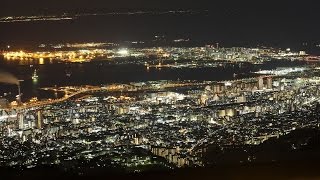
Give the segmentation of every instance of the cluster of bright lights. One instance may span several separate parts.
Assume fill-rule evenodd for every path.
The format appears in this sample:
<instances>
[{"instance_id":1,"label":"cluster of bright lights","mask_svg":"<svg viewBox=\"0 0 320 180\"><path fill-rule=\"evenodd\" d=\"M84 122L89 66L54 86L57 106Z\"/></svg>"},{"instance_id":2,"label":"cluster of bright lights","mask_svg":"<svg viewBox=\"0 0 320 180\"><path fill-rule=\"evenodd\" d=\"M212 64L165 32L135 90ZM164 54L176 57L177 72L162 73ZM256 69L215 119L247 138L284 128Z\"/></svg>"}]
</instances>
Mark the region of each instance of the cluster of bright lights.
<instances>
[{"instance_id":1,"label":"cluster of bright lights","mask_svg":"<svg viewBox=\"0 0 320 180\"><path fill-rule=\"evenodd\" d=\"M74 44L66 44L66 47L76 48L80 48L95 47L100 47L110 45L110 43L76 43Z\"/></svg>"},{"instance_id":2,"label":"cluster of bright lights","mask_svg":"<svg viewBox=\"0 0 320 180\"><path fill-rule=\"evenodd\" d=\"M33 59L39 59L43 61L46 58L53 59L57 59L69 61L74 62L89 60L93 59L100 55L106 54L105 50L97 49L93 49L95 50L86 50L70 51L66 51L46 52L31 52L17 51L4 52L3 55L6 59L18 59L22 60Z\"/></svg>"},{"instance_id":3,"label":"cluster of bright lights","mask_svg":"<svg viewBox=\"0 0 320 180\"><path fill-rule=\"evenodd\" d=\"M122 56L128 56L129 55L129 51L126 49L120 49L117 53Z\"/></svg>"},{"instance_id":4,"label":"cluster of bright lights","mask_svg":"<svg viewBox=\"0 0 320 180\"><path fill-rule=\"evenodd\" d=\"M308 69L303 67L301 68L295 67L297 68L284 68L273 70L262 70L255 73L260 74L265 74L280 75L286 75L290 73L298 72L302 72Z\"/></svg>"}]
</instances>

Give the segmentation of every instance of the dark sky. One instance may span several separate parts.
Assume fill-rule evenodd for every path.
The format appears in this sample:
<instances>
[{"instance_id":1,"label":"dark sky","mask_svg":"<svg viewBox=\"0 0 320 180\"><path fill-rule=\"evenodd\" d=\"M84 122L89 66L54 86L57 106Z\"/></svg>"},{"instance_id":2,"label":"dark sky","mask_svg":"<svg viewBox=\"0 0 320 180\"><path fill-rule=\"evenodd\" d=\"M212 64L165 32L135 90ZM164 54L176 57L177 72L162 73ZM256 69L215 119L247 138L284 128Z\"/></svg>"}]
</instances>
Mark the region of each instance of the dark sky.
<instances>
[{"instance_id":1,"label":"dark sky","mask_svg":"<svg viewBox=\"0 0 320 180\"><path fill-rule=\"evenodd\" d=\"M185 17L180 19L175 17L167 17L161 18L155 17L151 17L144 19L125 18L112 20L113 26L101 23L103 19L96 22L77 22L71 25L59 25L66 30L60 33L72 38L77 39L76 35L95 40L101 37L108 37L111 33L115 38L122 39L137 39L146 34L151 35L156 33L155 28L161 33L165 33L175 35L186 34L201 39L235 42L252 42L256 41L271 42L295 42L312 41L316 42L320 41L320 6L318 0L271 0L267 1L259 0L154 0L1 0L0 13L3 15L34 14L46 12L65 11L76 11L101 9L110 11L144 9L164 10L169 9L205 9L209 10L209 16L205 17ZM53 38L60 36L50 32L50 25L42 26L38 24L32 27L24 29L24 25L19 24L14 26L15 30L8 25L4 25L3 30L6 37L1 39L11 38L22 39L43 39L49 36ZM27 38L25 34L34 32L34 34ZM150 21L157 21L160 23L155 24ZM171 34L170 26L173 29ZM122 24L117 23L121 20ZM79 29L83 31L75 31Z\"/></svg>"},{"instance_id":2,"label":"dark sky","mask_svg":"<svg viewBox=\"0 0 320 180\"><path fill-rule=\"evenodd\" d=\"M117 9L139 9L150 8L155 9L176 8L195 8L193 7L202 8L207 8L209 4L213 4L208 1L204 0L197 1L197 2L189 0L184 0L186 1L180 0L4 0L4 12L13 12L15 13L20 11L27 12L31 12L40 9L44 8L53 9L71 9L90 8L94 8Z\"/></svg>"},{"instance_id":3,"label":"dark sky","mask_svg":"<svg viewBox=\"0 0 320 180\"><path fill-rule=\"evenodd\" d=\"M269 11L269 12L282 10L287 11L293 11L297 13L300 11L308 12L310 10L317 10L317 0L304 0L300 1L292 0L270 0L266 1L260 0L1 0L1 11L8 13L16 13L20 11L29 12L44 8L51 9L67 9L90 8L97 8L116 9L123 8L130 9L141 8L139 9L146 8L160 9L169 8L196 8L213 9L217 11L223 11L230 8L235 10L240 13L244 13L247 11L259 12L260 11Z\"/></svg>"},{"instance_id":4,"label":"dark sky","mask_svg":"<svg viewBox=\"0 0 320 180\"><path fill-rule=\"evenodd\" d=\"M183 7L181 8L192 7L198 7L207 8L208 5L213 6L217 6L222 4L229 5L233 5L228 3L222 3L227 1L219 1L211 0L212 1L206 0L151 0L3 0L5 8L10 8L18 9L29 8L86 8L176 8ZM236 3L238 4L242 4L247 2ZM20 8L17 7L19 4ZM234 3L238 1L233 1Z\"/></svg>"}]
</instances>

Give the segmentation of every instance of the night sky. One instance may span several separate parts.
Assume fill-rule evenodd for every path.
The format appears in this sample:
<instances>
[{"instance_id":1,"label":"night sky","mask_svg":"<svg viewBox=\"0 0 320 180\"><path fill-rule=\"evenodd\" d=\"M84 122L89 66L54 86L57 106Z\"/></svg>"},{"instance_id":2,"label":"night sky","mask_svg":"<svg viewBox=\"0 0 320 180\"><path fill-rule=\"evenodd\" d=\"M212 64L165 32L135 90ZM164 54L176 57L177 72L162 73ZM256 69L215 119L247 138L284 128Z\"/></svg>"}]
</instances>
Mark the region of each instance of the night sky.
<instances>
[{"instance_id":1,"label":"night sky","mask_svg":"<svg viewBox=\"0 0 320 180\"><path fill-rule=\"evenodd\" d=\"M301 1L293 0L267 0L269 1L257 0L1 0L1 13L12 14L24 12L35 12L40 9L70 9L93 8L120 9L145 9L143 8L159 9L194 8L210 9L218 12L233 11L239 15L244 15L254 13L260 16L264 16L273 19L279 16L295 15L299 15L306 18L312 18L317 19L311 16L320 14L312 11L318 11L317 0L305 0ZM274 15L271 13L273 12L277 13Z\"/></svg>"},{"instance_id":2,"label":"night sky","mask_svg":"<svg viewBox=\"0 0 320 180\"><path fill-rule=\"evenodd\" d=\"M195 39L213 41L224 41L230 43L237 43L242 42L249 43L280 43L284 44L309 42L316 43L320 42L320 18L319 3L315 0L298 1L282 0L257 1L225 0L198 0L194 1L182 0L45 0L3 0L0 9L2 16L7 15L36 14L40 13L69 12L94 11L98 10L113 11L138 10L153 10L158 11L172 9L204 9L209 10L205 17L184 17L181 19L174 17L164 17L168 22L164 23L163 19L156 17L143 17L146 19L121 19L123 25L108 26L102 23L89 24L91 28L86 27L86 23L70 25L66 25L66 31L60 33L65 34L69 34L70 39L75 40L77 39L76 33L70 33L76 29L86 29L77 33L86 36L85 40L106 40L114 38L119 40L143 38L141 34L151 36L152 34L161 33L178 37L187 36ZM33 39L41 40L48 36L54 38L59 36L51 33L36 32L25 38L21 31L12 29L20 29L24 27L23 25L18 25L12 28L7 25L0 25L2 29L1 35L5 34L4 40L10 40L10 35L12 40L23 39L26 41ZM153 19L160 22L156 25L149 22ZM141 27L136 27L133 21L141 25ZM33 32L32 27L26 32ZM106 37L111 34L112 38ZM131 29L126 31L120 29ZM120 21L117 18L114 22ZM37 29L41 25L37 25Z\"/></svg>"}]
</instances>

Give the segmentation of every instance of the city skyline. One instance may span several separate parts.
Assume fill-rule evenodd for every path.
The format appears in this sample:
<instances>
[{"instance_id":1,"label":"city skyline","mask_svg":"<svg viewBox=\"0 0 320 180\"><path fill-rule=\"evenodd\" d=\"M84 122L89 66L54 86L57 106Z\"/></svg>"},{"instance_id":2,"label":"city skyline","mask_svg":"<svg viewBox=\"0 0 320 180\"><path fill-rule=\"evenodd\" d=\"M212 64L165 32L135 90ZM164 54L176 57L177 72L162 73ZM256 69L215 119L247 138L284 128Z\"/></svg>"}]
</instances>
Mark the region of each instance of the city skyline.
<instances>
[{"instance_id":1,"label":"city skyline","mask_svg":"<svg viewBox=\"0 0 320 180\"><path fill-rule=\"evenodd\" d=\"M169 179L204 178L239 179L290 179L300 177L306 179L319 177L318 165L320 158L320 35L318 3L309 1L217 1L201 0L197 1L167 0L161 1L139 0L66 0L62 1L20 0L6 0L0 3L0 173L5 178L51 177L57 178L118 177L146 179L152 178Z\"/></svg>"}]
</instances>

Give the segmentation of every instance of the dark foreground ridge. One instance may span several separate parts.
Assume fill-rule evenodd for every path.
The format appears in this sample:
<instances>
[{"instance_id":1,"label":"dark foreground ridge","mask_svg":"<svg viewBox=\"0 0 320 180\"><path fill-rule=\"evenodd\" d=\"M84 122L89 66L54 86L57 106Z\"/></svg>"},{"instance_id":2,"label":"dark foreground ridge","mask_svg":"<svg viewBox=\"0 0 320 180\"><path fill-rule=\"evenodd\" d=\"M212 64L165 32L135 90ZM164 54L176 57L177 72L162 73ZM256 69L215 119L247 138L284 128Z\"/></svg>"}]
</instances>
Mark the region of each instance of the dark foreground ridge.
<instances>
[{"instance_id":1,"label":"dark foreground ridge","mask_svg":"<svg viewBox=\"0 0 320 180\"><path fill-rule=\"evenodd\" d=\"M56 179L68 179L72 178L81 179L110 179L114 178L121 179L192 179L203 178L226 179L319 179L320 177L318 162L300 162L292 161L294 162L261 164L220 166L216 168L189 168L163 172L164 171L153 171L136 174L130 173L131 174L111 172L109 169L97 169L87 174L81 175L72 174L60 171L58 168L49 168L41 167L19 173L12 169L3 168L0 170L1 176L5 179Z\"/></svg>"},{"instance_id":2,"label":"dark foreground ridge","mask_svg":"<svg viewBox=\"0 0 320 180\"><path fill-rule=\"evenodd\" d=\"M0 168L1 177L5 179L19 179L23 178L32 179L68 179L72 178L81 179L108 179L112 178L123 179L192 179L203 178L226 179L320 179L319 163L320 161L320 131L317 129L299 129L278 139L271 139L260 145L246 149L252 156L256 157L255 161L250 162L238 163L235 160L242 158L243 148L236 148L232 150L219 153L219 156L215 155L216 151L209 151L205 158L212 163L205 168L185 168L170 170L164 170L159 167L151 167L150 170L140 173L129 173L123 169L118 168L82 168L81 171L73 170L65 171L62 167L54 166L38 166L32 169L12 168ZM236 156L238 158L232 158Z\"/></svg>"}]
</instances>

